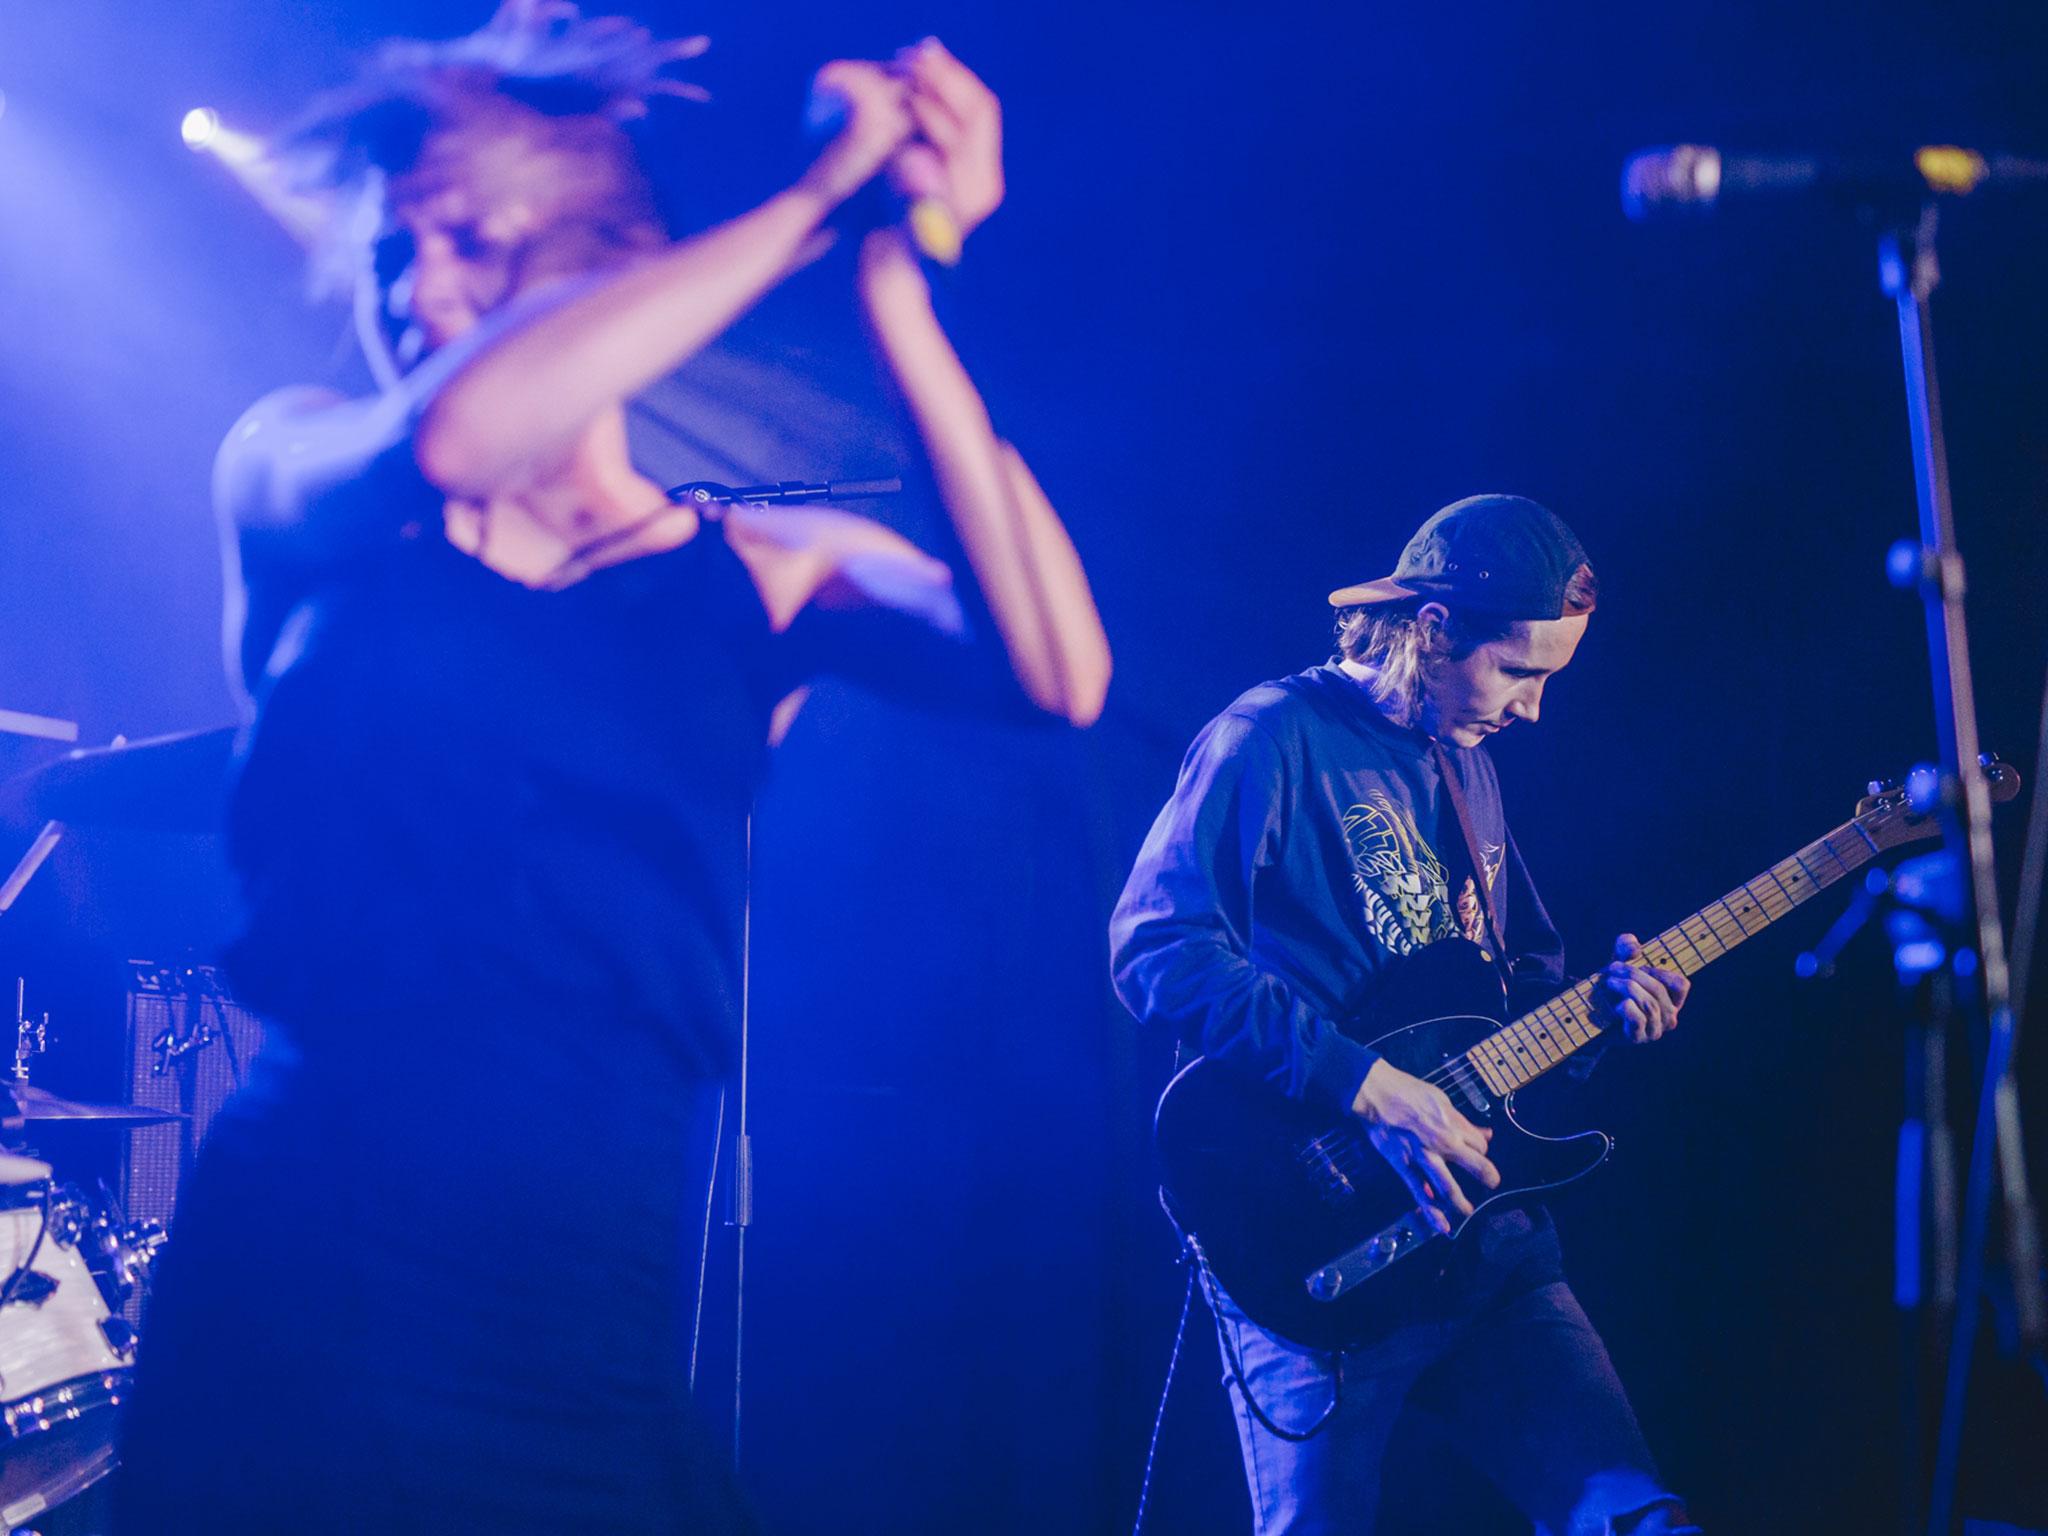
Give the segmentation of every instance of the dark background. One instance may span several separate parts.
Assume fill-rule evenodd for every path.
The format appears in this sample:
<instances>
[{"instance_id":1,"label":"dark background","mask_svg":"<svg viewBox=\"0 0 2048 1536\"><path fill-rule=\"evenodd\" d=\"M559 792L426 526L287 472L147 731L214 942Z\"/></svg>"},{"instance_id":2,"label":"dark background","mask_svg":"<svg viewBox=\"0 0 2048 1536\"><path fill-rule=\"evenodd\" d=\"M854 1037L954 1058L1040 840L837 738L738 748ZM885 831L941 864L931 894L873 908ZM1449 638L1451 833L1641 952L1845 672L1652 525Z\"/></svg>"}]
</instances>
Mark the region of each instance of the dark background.
<instances>
[{"instance_id":1,"label":"dark background","mask_svg":"<svg viewBox=\"0 0 2048 1536\"><path fill-rule=\"evenodd\" d=\"M686 221L734 212L793 173L802 82L815 63L939 33L1004 96L1012 192L944 300L1002 429L1028 453L1085 555L1119 660L1108 716L1087 736L932 720L839 692L815 699L780 758L758 829L754 1115L760 1186L748 1260L746 1473L779 1531L1112 1531L1129 1527L1182 1282L1147 1180L1145 1118L1168 1065L1107 994L1102 921L1188 737L1242 688L1324 655L1328 588L1383 572L1423 514L1475 489L1536 495L1578 527L1602 574L1604 601L1580 660L1550 688L1544 726L1499 743L1511 818L1582 970L1621 927L1657 929L1847 816L1862 784L1933 752L1921 611L1883 581L1883 550L1915 526L1894 318L1878 289L1872 230L1807 206L1649 229L1624 222L1614 190L1627 151L1680 139L1754 149L2048 146L2048 24L2037 6L1430 7L715 3L640 7L664 31L709 31L711 105L661 115L667 181ZM203 103L253 131L277 125L377 35L462 31L481 5L74 0L0 12L0 705L78 719L89 742L228 722L206 468L226 424L264 389L302 378L360 387L340 309L305 304L298 253L212 161L180 146L179 115ZM1889 1231L1903 1020L1881 941L1867 936L1832 983L1796 982L1790 962L1840 905L1831 898L1703 977L1674 1041L1603 1066L1592 1090L1623 1156L1559 1210L1570 1266L1674 1482L1720 1532L1891 1529L1908 1465ZM2030 771L2044 663L2044 198L1958 207L1942 231L1941 360L1986 739ZM0 957L70 1012L51 1074L85 1087L120 1029L109 959L207 950L228 920L216 853L204 839L100 835L68 847L0 931ZM1245 1506L1206 1321L1197 1308L1159 1453L1153 1529L1242 1530ZM2041 1527L2039 1383L1987 1353L1964 1507ZM763 307L745 338L804 351L827 379L858 372L843 275L827 265ZM1419 1446L1397 1498L1414 1530L1514 1530L1491 1495ZM2009 878L2023 804L2004 814Z\"/></svg>"}]
</instances>

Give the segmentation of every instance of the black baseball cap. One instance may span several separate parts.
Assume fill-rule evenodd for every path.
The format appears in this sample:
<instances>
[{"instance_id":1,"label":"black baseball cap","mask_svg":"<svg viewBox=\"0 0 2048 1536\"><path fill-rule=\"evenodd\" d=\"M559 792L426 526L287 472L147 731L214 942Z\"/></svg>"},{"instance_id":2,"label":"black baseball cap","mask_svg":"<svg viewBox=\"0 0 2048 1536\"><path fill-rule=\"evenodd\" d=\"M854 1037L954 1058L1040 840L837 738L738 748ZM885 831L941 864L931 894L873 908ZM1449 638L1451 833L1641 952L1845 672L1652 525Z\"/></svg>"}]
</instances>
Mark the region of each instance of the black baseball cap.
<instances>
[{"instance_id":1,"label":"black baseball cap","mask_svg":"<svg viewBox=\"0 0 2048 1536\"><path fill-rule=\"evenodd\" d=\"M1337 589L1328 598L1334 608L1418 598L1440 600L1455 606L1486 611L1508 619L1553 619L1565 616L1565 592L1575 572L1589 562L1579 539L1561 519L1534 500L1505 494L1483 494L1460 500L1434 513L1408 542L1391 577Z\"/></svg>"}]
</instances>

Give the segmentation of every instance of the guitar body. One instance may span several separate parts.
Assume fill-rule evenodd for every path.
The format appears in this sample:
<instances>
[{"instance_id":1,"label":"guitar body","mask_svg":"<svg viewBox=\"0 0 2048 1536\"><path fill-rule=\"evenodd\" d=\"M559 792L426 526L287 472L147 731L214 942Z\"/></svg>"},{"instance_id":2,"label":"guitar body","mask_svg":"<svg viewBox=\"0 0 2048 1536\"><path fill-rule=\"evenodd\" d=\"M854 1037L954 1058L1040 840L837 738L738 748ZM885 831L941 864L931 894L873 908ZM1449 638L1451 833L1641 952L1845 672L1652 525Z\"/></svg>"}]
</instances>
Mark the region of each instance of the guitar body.
<instances>
[{"instance_id":1,"label":"guitar body","mask_svg":"<svg viewBox=\"0 0 2048 1536\"><path fill-rule=\"evenodd\" d=\"M1336 1350L1366 1346L1422 1311L1460 1240L1477 1218L1456 1218L1451 1236L1440 1236L1418 1211L1415 1197L1352 1117L1303 1105L1221 1063L1198 1058L1171 1081L1155 1113L1155 1138L1169 1210L1229 1295L1246 1314L1269 1330L1310 1348ZM1473 944L1448 938L1403 961L1378 994L1372 1012L1345 1031L1369 1044L1399 1069L1428 1080L1502 1025L1502 996L1496 971ZM1551 1078L1497 1100L1473 1076L1461 1074L1442 1084L1463 1115L1494 1132L1489 1156L1502 1175L1502 1188L1489 1194L1473 1177L1458 1176L1478 1215L1581 1179L1608 1157L1612 1139L1593 1129L1559 1137L1533 1131L1523 1117L1542 1125Z\"/></svg>"},{"instance_id":2,"label":"guitar body","mask_svg":"<svg viewBox=\"0 0 2048 1536\"><path fill-rule=\"evenodd\" d=\"M1242 1310L1266 1329L1308 1347L1335 1351L1370 1344L1420 1312L1476 1218L1455 1219L1451 1235L1440 1235L1353 1116L1308 1107L1219 1063L1197 1059L1169 1084L1154 1119L1165 1201L1183 1236ZM1556 1091L1550 1071L1603 1032L1593 981L1581 981L1522 1018L1507 1023L1497 974L1475 945L1446 938L1394 966L1365 1017L1344 1028L1403 1071L1439 1082L1466 1118L1493 1130L1490 1154L1503 1183L1481 1203L1478 1181L1457 1175L1480 1215L1581 1179L1607 1158L1613 1141L1598 1130L1555 1136L1536 1129L1552 1122L1542 1101ZM1642 945L1646 962L1690 976L1886 850L1939 835L1939 821L1897 785L1879 785L1859 803L1854 818ZM1990 800L2008 802L2020 791L2019 775L1987 757L1978 764ZM1465 1057L1477 1047L1491 1081L1513 1090L1499 1095L1486 1087Z\"/></svg>"}]
</instances>

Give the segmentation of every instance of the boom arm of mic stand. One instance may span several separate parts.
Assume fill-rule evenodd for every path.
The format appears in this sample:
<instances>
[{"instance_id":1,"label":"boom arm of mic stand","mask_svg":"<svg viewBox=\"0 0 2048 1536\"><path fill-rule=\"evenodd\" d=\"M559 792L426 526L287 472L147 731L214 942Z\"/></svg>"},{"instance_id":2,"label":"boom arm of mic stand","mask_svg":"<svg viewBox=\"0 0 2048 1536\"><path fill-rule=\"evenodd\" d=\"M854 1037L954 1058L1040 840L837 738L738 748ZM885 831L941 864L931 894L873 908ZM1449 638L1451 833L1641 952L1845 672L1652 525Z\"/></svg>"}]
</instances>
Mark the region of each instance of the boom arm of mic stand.
<instances>
[{"instance_id":1,"label":"boom arm of mic stand","mask_svg":"<svg viewBox=\"0 0 2048 1536\"><path fill-rule=\"evenodd\" d=\"M670 488L666 494L671 502L703 506L714 505L841 501L881 497L900 493L904 487L900 478L883 478L814 482L791 481L736 487L708 481L690 482Z\"/></svg>"},{"instance_id":2,"label":"boom arm of mic stand","mask_svg":"<svg viewBox=\"0 0 2048 1536\"><path fill-rule=\"evenodd\" d=\"M1796 974L1803 979L1826 979L1834 974L1836 960L1849 943L1871 920L1891 894L1891 877L1887 871L1873 868L1865 876L1852 900L1811 951L1800 952L1794 963Z\"/></svg>"}]
</instances>

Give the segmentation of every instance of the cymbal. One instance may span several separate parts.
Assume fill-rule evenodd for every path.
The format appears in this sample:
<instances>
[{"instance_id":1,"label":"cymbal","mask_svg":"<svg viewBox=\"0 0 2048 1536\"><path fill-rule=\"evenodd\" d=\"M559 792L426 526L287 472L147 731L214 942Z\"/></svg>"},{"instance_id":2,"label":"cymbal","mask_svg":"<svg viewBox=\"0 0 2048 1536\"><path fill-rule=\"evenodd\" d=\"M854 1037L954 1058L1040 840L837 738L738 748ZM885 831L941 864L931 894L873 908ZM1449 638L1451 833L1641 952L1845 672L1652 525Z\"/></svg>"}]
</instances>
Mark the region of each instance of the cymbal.
<instances>
[{"instance_id":1,"label":"cymbal","mask_svg":"<svg viewBox=\"0 0 2048 1536\"><path fill-rule=\"evenodd\" d=\"M51 1180L54 1171L51 1164L13 1153L0 1152L0 1187L16 1187L46 1184Z\"/></svg>"},{"instance_id":2,"label":"cymbal","mask_svg":"<svg viewBox=\"0 0 2048 1536\"><path fill-rule=\"evenodd\" d=\"M115 1128L129 1128L165 1123L190 1118L180 1112L133 1105L106 1105L69 1100L29 1083L9 1082L1 1085L17 1106L15 1117L26 1123L59 1122L87 1122Z\"/></svg>"},{"instance_id":3,"label":"cymbal","mask_svg":"<svg viewBox=\"0 0 2048 1536\"><path fill-rule=\"evenodd\" d=\"M236 729L231 727L152 738L120 745L72 751L0 786L0 810L23 823L58 821L77 826L107 826L181 832L217 831L224 814Z\"/></svg>"}]
</instances>

